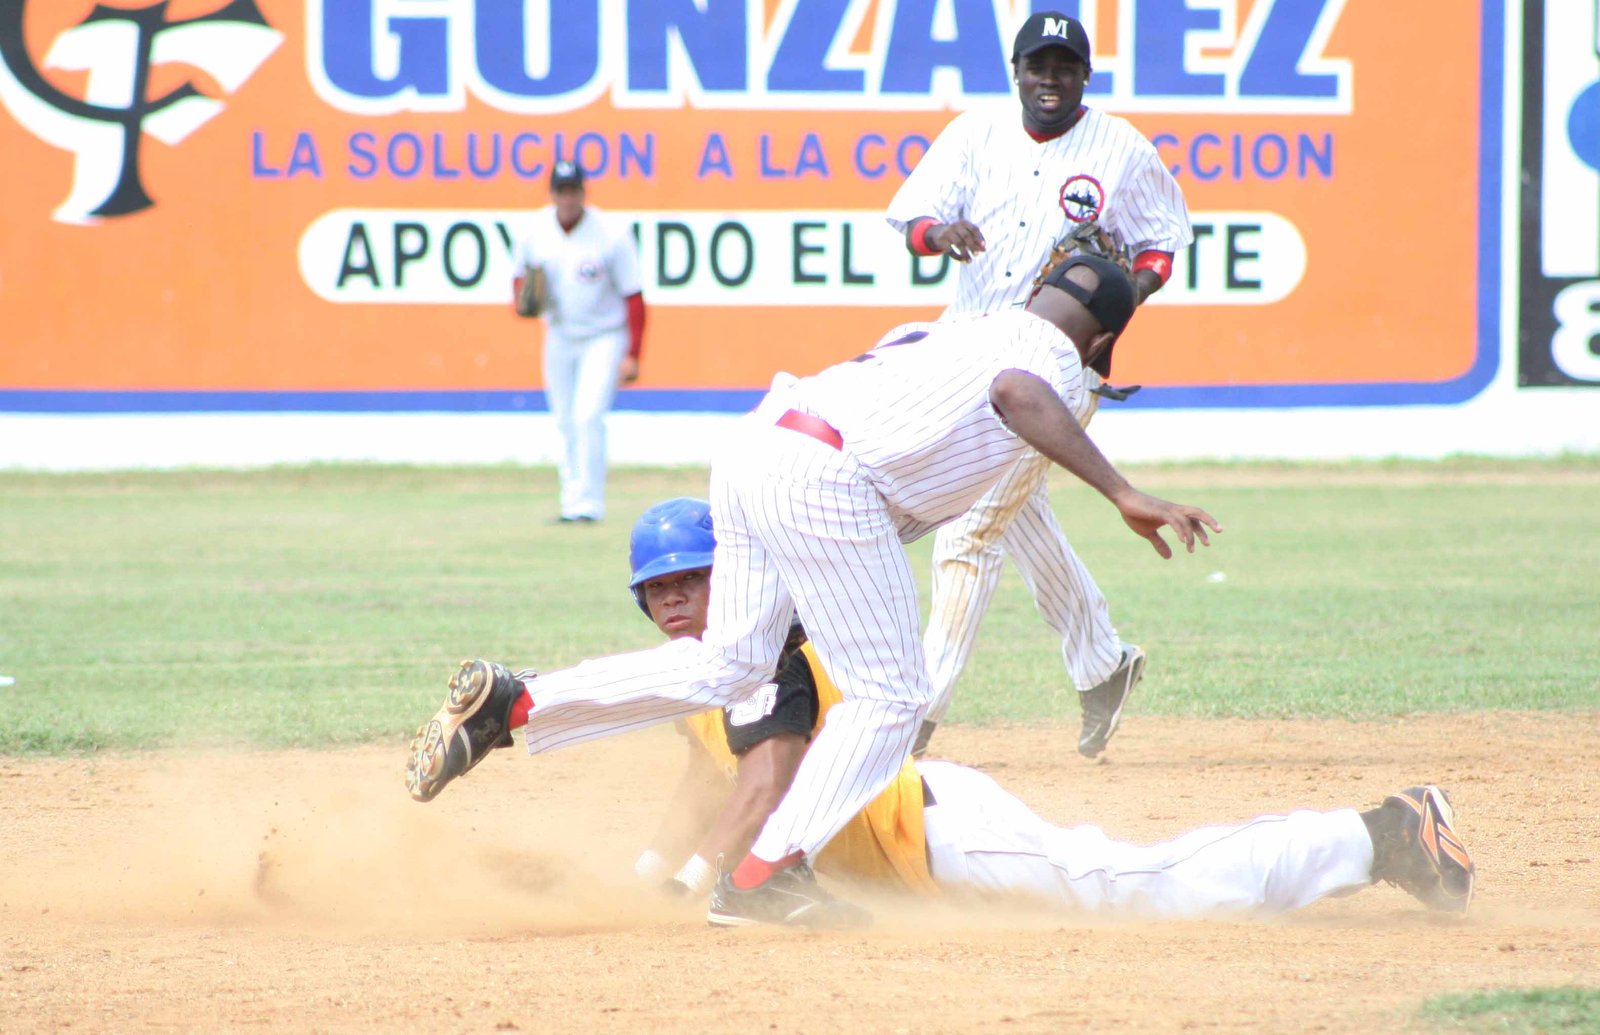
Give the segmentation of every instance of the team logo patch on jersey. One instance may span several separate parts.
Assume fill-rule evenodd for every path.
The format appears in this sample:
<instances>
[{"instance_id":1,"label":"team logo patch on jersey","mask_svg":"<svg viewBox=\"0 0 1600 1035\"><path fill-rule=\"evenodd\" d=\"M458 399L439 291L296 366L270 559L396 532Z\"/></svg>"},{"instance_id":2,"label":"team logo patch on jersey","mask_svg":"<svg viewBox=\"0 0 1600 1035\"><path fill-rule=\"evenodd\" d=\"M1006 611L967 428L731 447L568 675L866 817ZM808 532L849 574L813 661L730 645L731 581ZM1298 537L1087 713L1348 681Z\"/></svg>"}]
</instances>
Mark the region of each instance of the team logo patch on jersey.
<instances>
[{"instance_id":1,"label":"team logo patch on jersey","mask_svg":"<svg viewBox=\"0 0 1600 1035\"><path fill-rule=\"evenodd\" d=\"M1060 192L1060 206L1069 220L1080 223L1098 218L1104 206L1105 192L1098 180L1086 174L1079 174L1068 179L1063 185Z\"/></svg>"},{"instance_id":2,"label":"team logo patch on jersey","mask_svg":"<svg viewBox=\"0 0 1600 1035\"><path fill-rule=\"evenodd\" d=\"M778 688L775 683L768 683L757 689L750 697L727 708L727 714L730 725L740 727L751 725L772 714L776 704Z\"/></svg>"},{"instance_id":3,"label":"team logo patch on jersey","mask_svg":"<svg viewBox=\"0 0 1600 1035\"><path fill-rule=\"evenodd\" d=\"M587 282L599 281L603 275L603 268L601 264L593 260L585 260L581 261L577 268L577 273L580 279Z\"/></svg>"},{"instance_id":4,"label":"team logo patch on jersey","mask_svg":"<svg viewBox=\"0 0 1600 1035\"><path fill-rule=\"evenodd\" d=\"M155 97L147 93L153 66L172 62L197 67L229 93L236 91L280 45L284 35L268 25L255 0L219 0L215 11L193 17L169 19L167 0L136 8L96 4L82 22L56 35L40 65L30 53L23 29L27 0L0 0L0 102L37 138L76 155L70 193L52 215L58 222L84 224L143 211L154 204L141 179L140 150L146 136L174 146L223 110L223 103L203 93L191 79ZM57 87L40 68L88 73L82 99Z\"/></svg>"}]
</instances>

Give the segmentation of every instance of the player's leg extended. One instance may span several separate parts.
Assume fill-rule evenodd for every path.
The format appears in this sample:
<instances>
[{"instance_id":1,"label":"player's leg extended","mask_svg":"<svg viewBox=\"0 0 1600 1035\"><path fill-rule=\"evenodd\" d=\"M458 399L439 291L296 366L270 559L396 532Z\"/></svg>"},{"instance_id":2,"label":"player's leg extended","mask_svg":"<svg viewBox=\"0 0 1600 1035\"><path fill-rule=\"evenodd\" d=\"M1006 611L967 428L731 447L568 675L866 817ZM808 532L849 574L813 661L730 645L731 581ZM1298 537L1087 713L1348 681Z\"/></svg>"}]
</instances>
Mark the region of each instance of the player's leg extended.
<instances>
[{"instance_id":1,"label":"player's leg extended","mask_svg":"<svg viewBox=\"0 0 1600 1035\"><path fill-rule=\"evenodd\" d=\"M570 668L529 678L524 683L533 701L523 733L530 755L626 732L740 700L770 678L770 665L763 673L739 664L696 640L682 639L667 642L653 649L586 660Z\"/></svg>"},{"instance_id":2,"label":"player's leg extended","mask_svg":"<svg viewBox=\"0 0 1600 1035\"><path fill-rule=\"evenodd\" d=\"M1125 704L1142 677L1146 658L1141 648L1123 643L1112 625L1104 595L1069 544L1049 504L1047 489L1041 480L1038 490L1018 512L1002 539L1029 588L1039 612L1060 637L1066 670L1077 688L1082 720L1077 750L1089 759L1100 755L1119 726Z\"/></svg>"},{"instance_id":3,"label":"player's leg extended","mask_svg":"<svg viewBox=\"0 0 1600 1035\"><path fill-rule=\"evenodd\" d=\"M573 421L573 403L581 344L573 342L551 329L546 336L543 350L542 367L547 400L557 435L558 445L557 467L560 486L560 513L565 516L574 516L575 496L578 474L576 430Z\"/></svg>"},{"instance_id":4,"label":"player's leg extended","mask_svg":"<svg viewBox=\"0 0 1600 1035\"><path fill-rule=\"evenodd\" d=\"M615 399L620 360L628 345L628 332L623 329L594 336L588 340L578 359L572 402L572 422L576 438L573 461L575 466L573 513L599 519L605 514L605 486L607 466L607 434L606 419Z\"/></svg>"},{"instance_id":5,"label":"player's leg extended","mask_svg":"<svg viewBox=\"0 0 1600 1035\"><path fill-rule=\"evenodd\" d=\"M756 532L777 563L819 655L845 700L830 711L822 730L808 750L791 787L752 847L752 854L768 862L819 850L860 808L882 791L906 759L931 692L920 652L915 580L894 525L875 490L846 456L798 435L800 447L772 459L773 477L741 496L752 515ZM809 463L818 468L791 481L785 474Z\"/></svg>"},{"instance_id":6,"label":"player's leg extended","mask_svg":"<svg viewBox=\"0 0 1600 1035\"><path fill-rule=\"evenodd\" d=\"M937 882L983 891L1044 897L1077 909L1107 915L1150 918L1265 917L1300 908L1326 896L1367 886L1372 881L1373 843L1360 814L1352 809L1260 817L1243 825L1202 828L1163 843L1145 846L1114 842L1097 827L1060 828L1047 823L984 774L951 763L925 762L917 764L936 802L924 815L931 871Z\"/></svg>"},{"instance_id":7,"label":"player's leg extended","mask_svg":"<svg viewBox=\"0 0 1600 1035\"><path fill-rule=\"evenodd\" d=\"M741 700L773 676L793 610L790 595L763 543L749 534L738 488L744 480L741 463L714 463L709 497L716 540L709 595L708 625L702 640L678 639L651 650L583 662L574 668L537 677L527 684L533 700L525 736L531 753L601 737Z\"/></svg>"},{"instance_id":8,"label":"player's leg extended","mask_svg":"<svg viewBox=\"0 0 1600 1035\"><path fill-rule=\"evenodd\" d=\"M928 713L929 722L941 722L976 641L978 627L991 602L999 579L1004 558L1001 536L1019 508L1025 505L1033 485L1041 481L1050 461L1034 453L1018 461L993 488L962 516L940 528L935 537L929 623L923 640L934 697Z\"/></svg>"},{"instance_id":9,"label":"player's leg extended","mask_svg":"<svg viewBox=\"0 0 1600 1035\"><path fill-rule=\"evenodd\" d=\"M1081 691L1096 687L1119 666L1124 647L1111 621L1106 598L1066 537L1049 502L1047 486L1042 478L1002 534L1001 541L1030 591L1039 614L1060 638L1065 666L1074 686Z\"/></svg>"},{"instance_id":10,"label":"player's leg extended","mask_svg":"<svg viewBox=\"0 0 1600 1035\"><path fill-rule=\"evenodd\" d=\"M711 600L722 604L711 612L712 627L704 640L676 639L654 649L596 659L541 676L528 673L514 675L502 666L479 660L464 663L451 682L446 701L413 741L406 772L408 790L419 801L433 800L448 783L470 770L490 749L511 742L507 732L521 724L530 754L628 731L740 700L771 678L793 613L788 595L757 545L742 533L727 504L726 479L712 477L713 520L720 525L712 573ZM746 613L726 603L739 598L750 603Z\"/></svg>"},{"instance_id":11,"label":"player's leg extended","mask_svg":"<svg viewBox=\"0 0 1600 1035\"><path fill-rule=\"evenodd\" d=\"M752 533L741 488L750 484L750 468L764 473L773 461L772 454L756 450L754 456L745 456L736 447L712 465L709 493L715 541L707 615L707 627L701 640L743 668L765 673L763 681L771 679L793 618L794 606L778 565L761 540ZM747 436L742 429L734 434L736 441Z\"/></svg>"},{"instance_id":12,"label":"player's leg extended","mask_svg":"<svg viewBox=\"0 0 1600 1035\"><path fill-rule=\"evenodd\" d=\"M1048 462L1041 457L1037 462L1038 476L1029 483L1027 496L1016 503L1011 519L1001 533L1002 548L1012 556L1041 615L1061 639L1064 663L1077 690L1086 691L1105 680L1119 664L1123 646L1112 624L1104 595L1071 546L1048 500ZM1082 420L1085 430L1098 410L1099 396L1090 392L1090 407ZM1084 370L1085 386L1091 390L1103 383L1097 371Z\"/></svg>"},{"instance_id":13,"label":"player's leg extended","mask_svg":"<svg viewBox=\"0 0 1600 1035\"><path fill-rule=\"evenodd\" d=\"M770 677L770 664L761 672L735 664L699 642L688 638L668 642L655 649L597 659L541 677L530 671L512 673L507 667L481 659L464 661L449 682L449 694L432 719L419 728L409 750L405 774L407 789L417 801L431 801L451 782L467 773L495 748L512 744L512 729L522 727L530 754L629 731L725 704L748 693Z\"/></svg>"}]
</instances>

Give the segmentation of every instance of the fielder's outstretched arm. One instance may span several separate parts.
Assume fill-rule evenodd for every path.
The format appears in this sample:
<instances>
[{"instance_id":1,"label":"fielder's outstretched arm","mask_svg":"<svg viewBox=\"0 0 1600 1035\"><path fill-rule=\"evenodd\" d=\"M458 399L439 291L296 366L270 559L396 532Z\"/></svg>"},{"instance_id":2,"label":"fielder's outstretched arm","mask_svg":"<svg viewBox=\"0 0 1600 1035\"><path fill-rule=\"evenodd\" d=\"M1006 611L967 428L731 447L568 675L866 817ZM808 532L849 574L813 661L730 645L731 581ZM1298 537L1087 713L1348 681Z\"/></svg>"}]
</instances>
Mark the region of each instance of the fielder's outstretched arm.
<instances>
[{"instance_id":1,"label":"fielder's outstretched arm","mask_svg":"<svg viewBox=\"0 0 1600 1035\"><path fill-rule=\"evenodd\" d=\"M1206 529L1221 532L1221 525L1201 508L1171 503L1134 489L1092 442L1052 387L1036 375L1017 369L1002 371L991 384L990 400L997 413L1010 429L1042 454L1083 480L1113 503L1131 529L1150 542L1162 557L1171 558L1171 550L1158 531L1163 526L1170 526L1191 553L1198 538L1202 545L1210 545Z\"/></svg>"}]
</instances>

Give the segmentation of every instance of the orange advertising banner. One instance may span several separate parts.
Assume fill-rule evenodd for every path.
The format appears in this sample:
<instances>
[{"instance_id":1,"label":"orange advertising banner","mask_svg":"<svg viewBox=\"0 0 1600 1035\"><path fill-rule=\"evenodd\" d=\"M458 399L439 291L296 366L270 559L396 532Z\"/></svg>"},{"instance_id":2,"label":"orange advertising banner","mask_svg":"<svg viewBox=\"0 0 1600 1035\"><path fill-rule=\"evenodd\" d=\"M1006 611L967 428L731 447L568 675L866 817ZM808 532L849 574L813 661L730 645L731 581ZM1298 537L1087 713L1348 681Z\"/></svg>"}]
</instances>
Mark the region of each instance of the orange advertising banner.
<instances>
[{"instance_id":1,"label":"orange advertising banner","mask_svg":"<svg viewBox=\"0 0 1600 1035\"><path fill-rule=\"evenodd\" d=\"M779 369L804 374L860 352L894 323L935 316L951 295L955 272L945 260L913 258L882 216L892 192L957 109L1012 103L1008 40L1033 7L1061 9L1084 20L1096 54L1086 102L1126 116L1152 140L1186 195L1197 239L1117 349L1117 379L1148 386L1131 404L1153 406L1290 406L1458 401L1481 391L1497 365L1503 6L1488 0L1443 18L1431 5L1346 4L1343 0L1102 0L1048 3L795 0L0 0L0 144L5 232L0 238L0 411L539 408L539 326L513 315L511 246L530 210L546 203L550 163L572 158L589 170L589 202L634 223L650 310L641 382L618 399L620 409L745 409Z\"/></svg>"}]
</instances>

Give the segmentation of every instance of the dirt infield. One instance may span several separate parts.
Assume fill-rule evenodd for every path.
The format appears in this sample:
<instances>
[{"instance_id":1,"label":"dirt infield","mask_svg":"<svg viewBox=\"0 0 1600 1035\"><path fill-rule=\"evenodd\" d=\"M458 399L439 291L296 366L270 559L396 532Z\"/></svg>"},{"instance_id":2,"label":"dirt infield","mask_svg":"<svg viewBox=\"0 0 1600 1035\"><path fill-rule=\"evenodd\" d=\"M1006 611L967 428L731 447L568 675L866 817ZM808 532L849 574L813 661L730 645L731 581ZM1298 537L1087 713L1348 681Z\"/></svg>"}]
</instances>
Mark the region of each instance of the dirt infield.
<instances>
[{"instance_id":1,"label":"dirt infield","mask_svg":"<svg viewBox=\"0 0 1600 1035\"><path fill-rule=\"evenodd\" d=\"M1156 840L1193 826L1297 807L1366 806L1407 783L1439 781L1454 793L1460 830L1480 864L1479 901L1465 922L1438 921L1400 891L1383 885L1272 924L1101 924L1006 903L982 909L878 900L876 927L853 933L709 930L698 912L633 887L629 865L652 826L683 749L666 729L535 759L501 751L427 807L409 802L399 783L404 744L351 751L0 761L0 1031L562 1031L978 1032L1139 1031L1392 1032L1408 1024L1415 1005L1441 991L1600 983L1600 715L1499 713L1367 723L1130 719L1103 766L1080 762L1065 730L949 728L936 745L951 757L983 768L1055 822L1093 821L1126 840Z\"/></svg>"}]
</instances>

